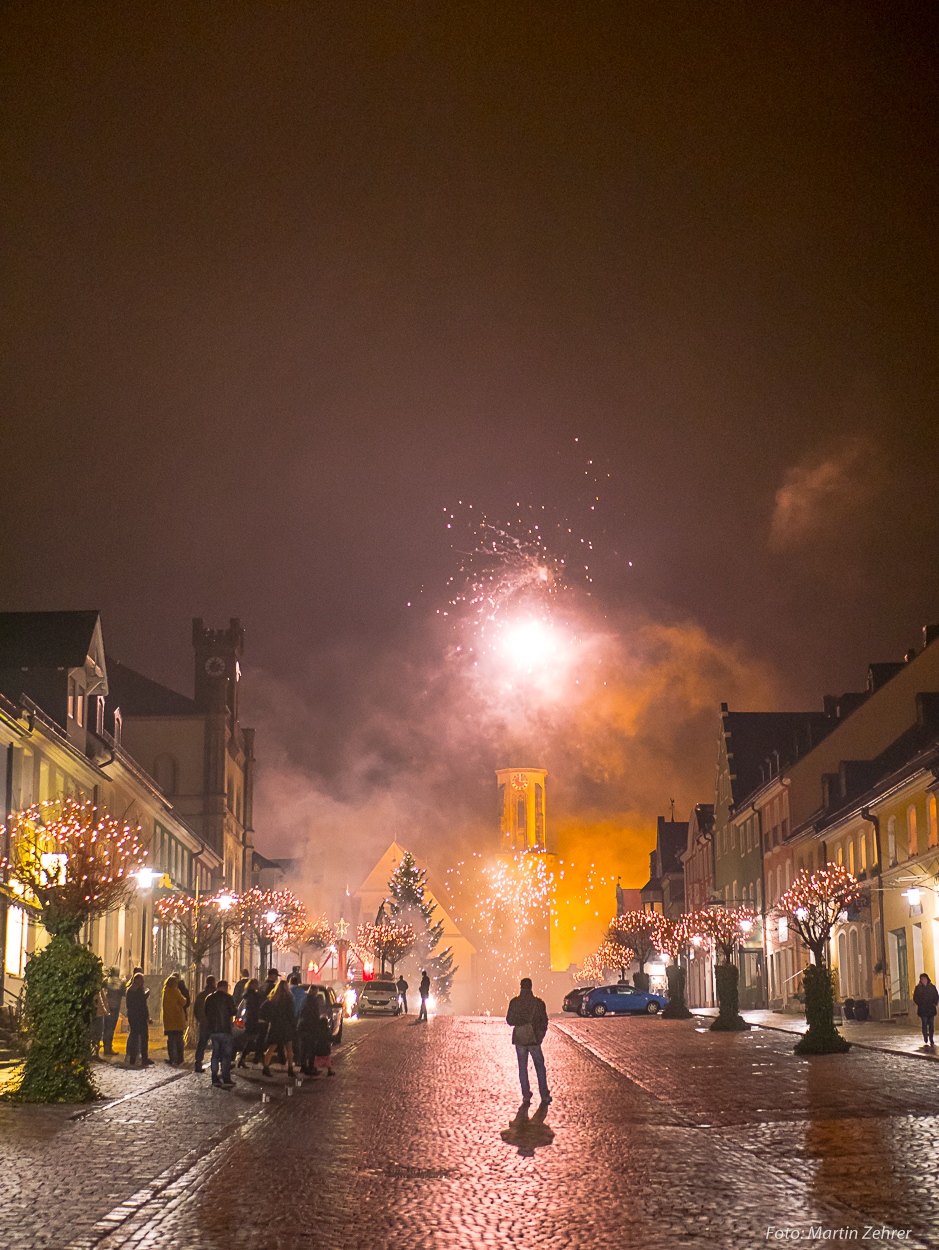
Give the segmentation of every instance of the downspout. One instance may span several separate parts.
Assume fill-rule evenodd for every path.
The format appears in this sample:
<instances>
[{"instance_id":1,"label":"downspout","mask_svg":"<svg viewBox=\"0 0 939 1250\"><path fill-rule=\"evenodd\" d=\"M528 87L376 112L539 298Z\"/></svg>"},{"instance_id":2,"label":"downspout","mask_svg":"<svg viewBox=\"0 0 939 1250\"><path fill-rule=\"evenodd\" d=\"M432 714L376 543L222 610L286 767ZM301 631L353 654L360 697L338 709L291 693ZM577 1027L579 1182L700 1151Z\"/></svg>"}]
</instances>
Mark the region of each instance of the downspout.
<instances>
[{"instance_id":1,"label":"downspout","mask_svg":"<svg viewBox=\"0 0 939 1250\"><path fill-rule=\"evenodd\" d=\"M880 912L881 960L883 969L885 1008L885 1019L890 1021L890 985L889 968L887 954L884 909L884 895L882 877L881 831L879 817L873 814L869 807L861 807L861 817L873 826L874 831L877 866L879 907Z\"/></svg>"}]
</instances>

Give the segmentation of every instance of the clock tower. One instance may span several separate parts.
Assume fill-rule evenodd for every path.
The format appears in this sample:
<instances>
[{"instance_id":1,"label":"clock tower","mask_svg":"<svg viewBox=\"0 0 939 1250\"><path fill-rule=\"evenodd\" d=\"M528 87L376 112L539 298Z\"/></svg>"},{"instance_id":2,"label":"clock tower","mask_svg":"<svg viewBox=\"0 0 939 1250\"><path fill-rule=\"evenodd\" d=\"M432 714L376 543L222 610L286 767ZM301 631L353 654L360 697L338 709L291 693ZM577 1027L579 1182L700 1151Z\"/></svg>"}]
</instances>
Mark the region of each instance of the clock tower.
<instances>
[{"instance_id":1,"label":"clock tower","mask_svg":"<svg viewBox=\"0 0 939 1250\"><path fill-rule=\"evenodd\" d=\"M529 767L516 767L496 770L502 805L501 825L502 843L500 850L504 852L537 851L545 852L547 848L545 792L546 769Z\"/></svg>"},{"instance_id":2,"label":"clock tower","mask_svg":"<svg viewBox=\"0 0 939 1250\"><path fill-rule=\"evenodd\" d=\"M228 711L236 721L238 714L238 690L241 676L240 661L243 654L244 632L239 618L231 618L228 629L208 629L200 617L193 621L193 637L195 677L194 684L195 700L201 711L218 714Z\"/></svg>"}]
</instances>

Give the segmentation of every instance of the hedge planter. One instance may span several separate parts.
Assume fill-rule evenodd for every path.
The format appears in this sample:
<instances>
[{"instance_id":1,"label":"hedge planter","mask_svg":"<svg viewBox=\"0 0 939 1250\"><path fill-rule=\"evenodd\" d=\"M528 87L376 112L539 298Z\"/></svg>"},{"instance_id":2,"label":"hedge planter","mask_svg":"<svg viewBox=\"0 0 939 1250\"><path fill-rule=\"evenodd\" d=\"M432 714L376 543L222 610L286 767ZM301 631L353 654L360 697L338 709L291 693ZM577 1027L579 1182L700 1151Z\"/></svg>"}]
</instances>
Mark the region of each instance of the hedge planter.
<instances>
[{"instance_id":1,"label":"hedge planter","mask_svg":"<svg viewBox=\"0 0 939 1250\"><path fill-rule=\"evenodd\" d=\"M25 974L25 1021L29 1045L19 1084L3 1096L13 1101L35 1103L80 1103L94 1100L100 1096L92 1074L90 1033L96 1010L96 997L104 982L102 961L66 932L52 937L48 946L29 960Z\"/></svg>"},{"instance_id":2,"label":"hedge planter","mask_svg":"<svg viewBox=\"0 0 939 1250\"><path fill-rule=\"evenodd\" d=\"M715 972L719 1014L710 1027L712 1031L748 1031L751 1026L739 1015L739 1001L738 988L739 970L733 963L717 964Z\"/></svg>"},{"instance_id":3,"label":"hedge planter","mask_svg":"<svg viewBox=\"0 0 939 1250\"><path fill-rule=\"evenodd\" d=\"M848 1052L850 1045L840 1034L834 1024L833 1007L834 1003L831 973L827 968L814 964L808 966L804 971L805 1004L808 1029L794 1049L797 1054L827 1054Z\"/></svg>"},{"instance_id":4,"label":"hedge planter","mask_svg":"<svg viewBox=\"0 0 939 1250\"><path fill-rule=\"evenodd\" d=\"M649 993L650 975L642 971L637 971L633 978L634 987L646 993Z\"/></svg>"},{"instance_id":5,"label":"hedge planter","mask_svg":"<svg viewBox=\"0 0 939 1250\"><path fill-rule=\"evenodd\" d=\"M685 996L685 988L686 974L684 969L673 963L666 968L669 1002L661 1013L663 1018L672 1019L684 1019L691 1018L692 1014L687 1006Z\"/></svg>"}]
</instances>

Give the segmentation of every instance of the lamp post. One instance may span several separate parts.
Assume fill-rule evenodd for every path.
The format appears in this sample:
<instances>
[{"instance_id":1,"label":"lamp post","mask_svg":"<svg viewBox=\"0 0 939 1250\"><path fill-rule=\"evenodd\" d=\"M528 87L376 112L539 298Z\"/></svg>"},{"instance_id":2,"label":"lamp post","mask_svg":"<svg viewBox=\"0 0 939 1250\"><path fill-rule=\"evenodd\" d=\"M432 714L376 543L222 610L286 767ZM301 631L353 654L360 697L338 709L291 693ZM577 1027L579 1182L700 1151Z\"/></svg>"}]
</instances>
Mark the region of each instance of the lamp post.
<instances>
[{"instance_id":1,"label":"lamp post","mask_svg":"<svg viewBox=\"0 0 939 1250\"><path fill-rule=\"evenodd\" d=\"M217 907L222 916L222 922L220 952L220 979L227 979L225 967L227 931L225 920L225 916L231 909L235 901L231 893L227 889L218 895L215 901Z\"/></svg>"},{"instance_id":2,"label":"lamp post","mask_svg":"<svg viewBox=\"0 0 939 1250\"><path fill-rule=\"evenodd\" d=\"M150 893L156 875L153 869L145 867L138 870L135 875L138 889L141 895L141 959L140 966L146 973L148 940L147 909L147 897Z\"/></svg>"}]
</instances>

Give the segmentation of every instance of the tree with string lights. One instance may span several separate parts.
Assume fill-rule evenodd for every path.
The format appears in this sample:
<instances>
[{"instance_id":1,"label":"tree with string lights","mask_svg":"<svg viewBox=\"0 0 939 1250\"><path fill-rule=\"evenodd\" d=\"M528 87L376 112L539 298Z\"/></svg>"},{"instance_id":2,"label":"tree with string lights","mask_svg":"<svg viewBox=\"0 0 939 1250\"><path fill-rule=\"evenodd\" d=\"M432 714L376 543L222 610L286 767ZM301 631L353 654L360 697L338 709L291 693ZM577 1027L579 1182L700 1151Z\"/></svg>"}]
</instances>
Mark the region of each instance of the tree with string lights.
<instances>
[{"instance_id":1,"label":"tree with string lights","mask_svg":"<svg viewBox=\"0 0 939 1250\"><path fill-rule=\"evenodd\" d=\"M324 914L311 922L305 914L297 917L279 933L275 940L274 944L277 949L296 953L299 962L302 966L304 951L320 953L331 947L335 940L335 934Z\"/></svg>"},{"instance_id":2,"label":"tree with string lights","mask_svg":"<svg viewBox=\"0 0 939 1250\"><path fill-rule=\"evenodd\" d=\"M77 940L83 924L124 904L132 894L136 875L147 861L137 824L112 817L105 807L74 797L34 805L12 815L6 827L10 855L0 862L4 880L2 888L8 900L37 914L51 939L47 946L30 958L26 966L24 1007L29 1046L21 1077L6 1097L25 1102L86 1102L99 1096L91 1071L90 1029L96 1014L96 998L104 982L102 961Z\"/></svg>"},{"instance_id":3,"label":"tree with string lights","mask_svg":"<svg viewBox=\"0 0 939 1250\"><path fill-rule=\"evenodd\" d=\"M192 1000L188 1011L187 1046L195 1046L198 1036L198 1024L194 1015L195 996L201 985L207 972L206 962L209 952L217 945L221 948L223 962L226 935L230 929L239 929L238 910L241 899L225 890L213 895L176 893L157 900L154 906L155 921L162 929L172 932L177 936L184 951L189 973L189 983L192 987Z\"/></svg>"},{"instance_id":4,"label":"tree with string lights","mask_svg":"<svg viewBox=\"0 0 939 1250\"><path fill-rule=\"evenodd\" d=\"M259 947L262 973L269 967L274 947L288 935L297 932L299 928L307 923L307 910L301 900L288 889L274 890L254 887L241 896L233 923L255 940Z\"/></svg>"},{"instance_id":5,"label":"tree with string lights","mask_svg":"<svg viewBox=\"0 0 939 1250\"><path fill-rule=\"evenodd\" d=\"M662 1013L662 1017L668 1019L686 1019L693 1016L686 1003L685 993L686 971L680 962L685 956L693 935L688 931L684 916L675 921L663 916L658 935L658 947L671 961L666 967L666 977L668 985L668 1002Z\"/></svg>"},{"instance_id":6,"label":"tree with string lights","mask_svg":"<svg viewBox=\"0 0 939 1250\"><path fill-rule=\"evenodd\" d=\"M757 914L748 907L727 908L718 906L687 914L683 918L689 939L698 937L707 943L722 956L715 968L715 976L719 1013L710 1028L714 1031L745 1031L751 1027L739 1014L739 970L733 960L739 946L752 930Z\"/></svg>"},{"instance_id":7,"label":"tree with string lights","mask_svg":"<svg viewBox=\"0 0 939 1250\"><path fill-rule=\"evenodd\" d=\"M635 987L648 993L649 985L649 975L644 971L645 965L660 948L659 941L662 918L660 914L652 911L632 910L617 915L610 923L606 939L631 950L640 967L634 978Z\"/></svg>"},{"instance_id":8,"label":"tree with string lights","mask_svg":"<svg viewBox=\"0 0 939 1250\"><path fill-rule=\"evenodd\" d=\"M601 941L593 958L601 969L600 981L603 980L602 972L606 970L613 970L618 972L621 981L625 981L627 973L633 962L635 955L633 950L619 942L612 941L608 938Z\"/></svg>"},{"instance_id":9,"label":"tree with string lights","mask_svg":"<svg viewBox=\"0 0 939 1250\"><path fill-rule=\"evenodd\" d=\"M395 971L395 966L413 947L415 939L414 929L411 925L394 922L378 925L364 924L359 926L356 937L355 946L358 951L367 951L379 960L382 975L386 973L386 964L390 964L392 977Z\"/></svg>"},{"instance_id":10,"label":"tree with string lights","mask_svg":"<svg viewBox=\"0 0 939 1250\"><path fill-rule=\"evenodd\" d=\"M810 874L803 869L787 891L779 898L775 910L778 915L787 917L789 923L812 953L814 962L803 970L807 1030L794 1049L801 1054L842 1053L851 1047L835 1027L833 985L829 957L830 942L833 929L848 908L858 903L863 897L861 885L856 878L841 865L831 865Z\"/></svg>"},{"instance_id":11,"label":"tree with string lights","mask_svg":"<svg viewBox=\"0 0 939 1250\"><path fill-rule=\"evenodd\" d=\"M580 969L574 973L574 980L581 985L598 985L603 982L605 970L602 956L598 952L586 956Z\"/></svg>"},{"instance_id":12,"label":"tree with string lights","mask_svg":"<svg viewBox=\"0 0 939 1250\"><path fill-rule=\"evenodd\" d=\"M443 938L444 922L433 918L438 906L427 894L427 870L418 866L411 852L405 851L400 863L394 870L388 884L394 915L413 926L415 933L413 952L421 966L427 968L432 978L438 999L449 1000L454 972L452 947L439 948Z\"/></svg>"}]
</instances>

